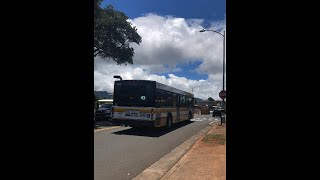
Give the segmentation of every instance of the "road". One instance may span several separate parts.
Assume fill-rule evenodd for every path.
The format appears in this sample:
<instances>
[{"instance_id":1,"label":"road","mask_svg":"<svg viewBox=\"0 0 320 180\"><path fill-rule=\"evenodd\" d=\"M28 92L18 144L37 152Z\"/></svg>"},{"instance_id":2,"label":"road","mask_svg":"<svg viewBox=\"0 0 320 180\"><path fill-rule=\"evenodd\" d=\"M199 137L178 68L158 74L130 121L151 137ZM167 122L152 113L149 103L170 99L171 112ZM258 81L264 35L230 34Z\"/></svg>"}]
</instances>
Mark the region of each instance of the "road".
<instances>
[{"instance_id":1,"label":"road","mask_svg":"<svg viewBox=\"0 0 320 180\"><path fill-rule=\"evenodd\" d=\"M122 180L132 179L148 167L154 163L202 129L206 127L210 123L215 120L220 120L220 117L212 117L209 115L196 115L194 119L189 123L183 123L175 124L171 130L137 129L129 127L108 127L104 129L95 130L94 135L94 179L97 180L117 179Z\"/></svg>"}]
</instances>

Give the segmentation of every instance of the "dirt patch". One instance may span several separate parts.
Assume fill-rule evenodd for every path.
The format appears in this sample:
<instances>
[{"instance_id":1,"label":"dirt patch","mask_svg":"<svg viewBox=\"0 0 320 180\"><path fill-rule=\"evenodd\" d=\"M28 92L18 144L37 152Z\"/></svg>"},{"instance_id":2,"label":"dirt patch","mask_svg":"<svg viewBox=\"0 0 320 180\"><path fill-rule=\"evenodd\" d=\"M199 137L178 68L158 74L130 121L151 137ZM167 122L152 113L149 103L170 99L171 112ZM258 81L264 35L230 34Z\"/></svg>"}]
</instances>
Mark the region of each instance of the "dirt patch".
<instances>
[{"instance_id":1,"label":"dirt patch","mask_svg":"<svg viewBox=\"0 0 320 180\"><path fill-rule=\"evenodd\" d=\"M226 178L226 148L225 139L226 141L225 134L225 126L215 125L213 129L208 132L205 136L196 143L190 151L190 153L186 159L184 160L182 164L168 179L172 180L187 179L204 180L202 179L225 180Z\"/></svg>"}]
</instances>

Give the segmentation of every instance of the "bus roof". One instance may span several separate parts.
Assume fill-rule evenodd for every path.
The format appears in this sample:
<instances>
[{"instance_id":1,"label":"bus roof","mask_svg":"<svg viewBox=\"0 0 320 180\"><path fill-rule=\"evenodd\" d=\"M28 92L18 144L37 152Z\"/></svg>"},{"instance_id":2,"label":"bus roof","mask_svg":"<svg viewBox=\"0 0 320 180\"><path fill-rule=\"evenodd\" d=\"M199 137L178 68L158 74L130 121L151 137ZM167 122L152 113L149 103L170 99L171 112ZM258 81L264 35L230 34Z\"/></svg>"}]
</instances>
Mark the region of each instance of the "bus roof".
<instances>
[{"instance_id":1,"label":"bus roof","mask_svg":"<svg viewBox=\"0 0 320 180\"><path fill-rule=\"evenodd\" d=\"M156 88L164 90L169 91L180 94L193 97L195 96L191 93L175 88L171 86L166 85L155 81L149 80L119 80L115 82L125 81L123 82L130 81L138 81L153 82L156 84Z\"/></svg>"},{"instance_id":2,"label":"bus roof","mask_svg":"<svg viewBox=\"0 0 320 180\"><path fill-rule=\"evenodd\" d=\"M113 102L113 99L100 99L102 100L97 100L100 102Z\"/></svg>"},{"instance_id":3,"label":"bus roof","mask_svg":"<svg viewBox=\"0 0 320 180\"><path fill-rule=\"evenodd\" d=\"M191 93L175 88L171 86L166 85L158 82L156 82L156 88L164 90L169 91L180 94L193 97L195 96Z\"/></svg>"}]
</instances>

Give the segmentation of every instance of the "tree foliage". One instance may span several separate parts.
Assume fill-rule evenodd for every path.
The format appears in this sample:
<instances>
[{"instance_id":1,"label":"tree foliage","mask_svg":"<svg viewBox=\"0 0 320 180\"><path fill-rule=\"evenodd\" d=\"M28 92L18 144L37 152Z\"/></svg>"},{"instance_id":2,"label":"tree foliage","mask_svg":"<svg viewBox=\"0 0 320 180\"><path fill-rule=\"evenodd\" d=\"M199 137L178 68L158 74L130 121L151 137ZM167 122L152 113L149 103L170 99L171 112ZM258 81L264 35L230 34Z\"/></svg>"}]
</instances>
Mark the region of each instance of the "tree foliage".
<instances>
[{"instance_id":1,"label":"tree foliage","mask_svg":"<svg viewBox=\"0 0 320 180\"><path fill-rule=\"evenodd\" d=\"M209 96L208 101L216 101L211 97L210 98Z\"/></svg>"},{"instance_id":2,"label":"tree foliage","mask_svg":"<svg viewBox=\"0 0 320 180\"><path fill-rule=\"evenodd\" d=\"M98 56L105 60L110 59L114 60L117 64L133 64L132 59L134 55L134 49L128 45L132 43L140 44L142 40L136 29L131 23L127 21L128 17L122 12L115 10L112 5L108 5L105 9L100 7L102 0L95 0L94 13L94 57Z\"/></svg>"}]
</instances>

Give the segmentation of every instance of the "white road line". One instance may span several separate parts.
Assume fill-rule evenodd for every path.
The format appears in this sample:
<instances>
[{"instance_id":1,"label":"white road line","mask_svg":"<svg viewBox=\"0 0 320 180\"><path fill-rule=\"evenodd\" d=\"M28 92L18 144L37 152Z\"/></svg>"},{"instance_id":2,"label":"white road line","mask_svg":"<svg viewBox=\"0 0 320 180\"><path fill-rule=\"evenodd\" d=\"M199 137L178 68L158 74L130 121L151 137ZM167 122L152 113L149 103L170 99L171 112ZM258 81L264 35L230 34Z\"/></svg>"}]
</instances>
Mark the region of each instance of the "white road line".
<instances>
[{"instance_id":1,"label":"white road line","mask_svg":"<svg viewBox=\"0 0 320 180\"><path fill-rule=\"evenodd\" d=\"M94 130L94 132L97 132L106 130L122 127L120 126L114 126L116 127L111 127L105 128Z\"/></svg>"}]
</instances>

